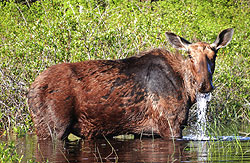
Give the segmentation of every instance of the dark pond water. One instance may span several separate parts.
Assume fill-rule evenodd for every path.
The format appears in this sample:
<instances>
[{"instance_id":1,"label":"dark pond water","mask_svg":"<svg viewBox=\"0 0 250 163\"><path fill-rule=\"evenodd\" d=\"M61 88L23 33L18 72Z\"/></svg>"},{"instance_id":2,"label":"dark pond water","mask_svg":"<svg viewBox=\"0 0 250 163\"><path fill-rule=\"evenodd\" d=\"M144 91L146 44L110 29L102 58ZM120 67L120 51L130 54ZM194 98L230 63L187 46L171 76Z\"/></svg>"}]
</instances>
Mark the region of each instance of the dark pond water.
<instances>
[{"instance_id":1,"label":"dark pond water","mask_svg":"<svg viewBox=\"0 0 250 163\"><path fill-rule=\"evenodd\" d=\"M40 162L56 162L60 163L77 162L131 162L148 162L152 163L167 162L250 162L250 141L242 137L236 140L234 136L228 139L224 139L223 141L201 141L179 140L165 140L158 138L129 139L126 140L122 139L100 139L88 141L86 140L79 140L67 142L57 141L58 142L46 141L38 141L35 135L27 135L26 137L15 139L14 140L16 144L18 153L23 156L23 162L27 162L27 160L32 160ZM2 138L2 141L7 141Z\"/></svg>"}]
</instances>

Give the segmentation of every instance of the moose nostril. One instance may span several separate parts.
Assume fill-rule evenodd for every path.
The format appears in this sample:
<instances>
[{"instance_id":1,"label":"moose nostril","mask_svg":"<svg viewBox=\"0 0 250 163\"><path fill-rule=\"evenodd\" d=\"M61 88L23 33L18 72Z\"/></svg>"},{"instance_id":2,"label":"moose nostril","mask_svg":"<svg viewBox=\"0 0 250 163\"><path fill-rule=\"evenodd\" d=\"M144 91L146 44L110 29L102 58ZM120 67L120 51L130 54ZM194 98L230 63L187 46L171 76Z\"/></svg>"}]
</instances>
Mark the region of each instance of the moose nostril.
<instances>
[{"instance_id":1,"label":"moose nostril","mask_svg":"<svg viewBox=\"0 0 250 163\"><path fill-rule=\"evenodd\" d=\"M206 93L210 92L214 90L214 86L213 85L212 80L208 80L210 81L204 82L202 83L200 88L200 92L205 93Z\"/></svg>"}]
</instances>

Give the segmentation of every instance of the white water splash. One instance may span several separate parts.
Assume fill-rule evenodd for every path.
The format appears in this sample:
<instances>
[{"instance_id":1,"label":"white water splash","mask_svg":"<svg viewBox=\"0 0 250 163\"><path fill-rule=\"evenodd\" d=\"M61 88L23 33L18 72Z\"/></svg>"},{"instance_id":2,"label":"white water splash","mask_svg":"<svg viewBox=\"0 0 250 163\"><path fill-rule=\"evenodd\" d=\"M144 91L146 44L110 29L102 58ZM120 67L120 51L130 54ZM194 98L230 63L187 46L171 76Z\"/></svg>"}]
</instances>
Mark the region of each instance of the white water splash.
<instances>
[{"instance_id":1,"label":"white water splash","mask_svg":"<svg viewBox=\"0 0 250 163\"><path fill-rule=\"evenodd\" d=\"M198 93L196 97L197 103L197 114L198 118L196 124L197 128L197 132L196 139L199 140L206 140L210 138L206 135L206 125L207 121L206 116L207 102L211 100L211 93Z\"/></svg>"},{"instance_id":2,"label":"white water splash","mask_svg":"<svg viewBox=\"0 0 250 163\"><path fill-rule=\"evenodd\" d=\"M206 134L206 127L207 121L206 116L207 102L211 100L211 93L198 93L196 97L197 103L197 121L195 125L196 129L196 131L195 135L192 135L192 138L195 140L209 140L209 138Z\"/></svg>"}]
</instances>

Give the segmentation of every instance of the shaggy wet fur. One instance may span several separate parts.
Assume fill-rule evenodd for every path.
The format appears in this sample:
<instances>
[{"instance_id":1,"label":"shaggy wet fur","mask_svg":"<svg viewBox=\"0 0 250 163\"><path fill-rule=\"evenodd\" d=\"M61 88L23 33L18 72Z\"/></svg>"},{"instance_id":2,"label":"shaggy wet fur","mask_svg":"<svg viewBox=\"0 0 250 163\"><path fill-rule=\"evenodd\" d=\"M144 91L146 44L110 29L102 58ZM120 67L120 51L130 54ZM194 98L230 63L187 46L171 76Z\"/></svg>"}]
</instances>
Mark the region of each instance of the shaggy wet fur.
<instances>
[{"instance_id":1,"label":"shaggy wet fur","mask_svg":"<svg viewBox=\"0 0 250 163\"><path fill-rule=\"evenodd\" d=\"M32 85L28 97L28 101L31 113L35 126L37 134L40 138L47 138L52 135L64 139L70 133L86 138L92 138L104 135L115 135L129 133L141 134L142 133L147 134L151 133L158 134L163 137L181 137L181 127L186 124L187 118L188 110L193 103L196 91L194 85L195 81L191 71L189 71L189 60L184 60L182 56L178 54L174 55L163 49L155 49L142 53L138 56L120 60L96 60L74 63L64 63L53 66L44 71L35 81Z\"/></svg>"}]
</instances>

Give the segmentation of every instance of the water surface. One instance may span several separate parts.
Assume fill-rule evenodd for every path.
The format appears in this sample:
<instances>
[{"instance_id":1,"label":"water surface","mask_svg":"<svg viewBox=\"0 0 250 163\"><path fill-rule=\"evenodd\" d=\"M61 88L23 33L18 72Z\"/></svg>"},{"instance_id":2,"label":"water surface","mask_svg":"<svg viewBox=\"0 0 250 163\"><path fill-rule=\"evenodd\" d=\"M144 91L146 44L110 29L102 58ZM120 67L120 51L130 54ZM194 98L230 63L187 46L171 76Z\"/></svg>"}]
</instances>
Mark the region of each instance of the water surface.
<instances>
[{"instance_id":1,"label":"water surface","mask_svg":"<svg viewBox=\"0 0 250 163\"><path fill-rule=\"evenodd\" d=\"M242 139L242 141L236 137L231 137L231 139L222 141L221 140L201 141L191 141L187 139L175 140L165 140L161 138L151 139L153 138L133 139L128 140L114 139L105 140L107 139L87 140L79 140L66 142L60 141L52 142L54 141L38 141L35 135L28 135L22 138L13 139L16 144L18 153L23 156L23 162L26 162L31 159L40 162L58 162L62 163L75 162L138 162L150 162L154 163L165 162L244 162L250 161L250 144L249 139ZM7 141L2 138L2 141Z\"/></svg>"}]
</instances>

